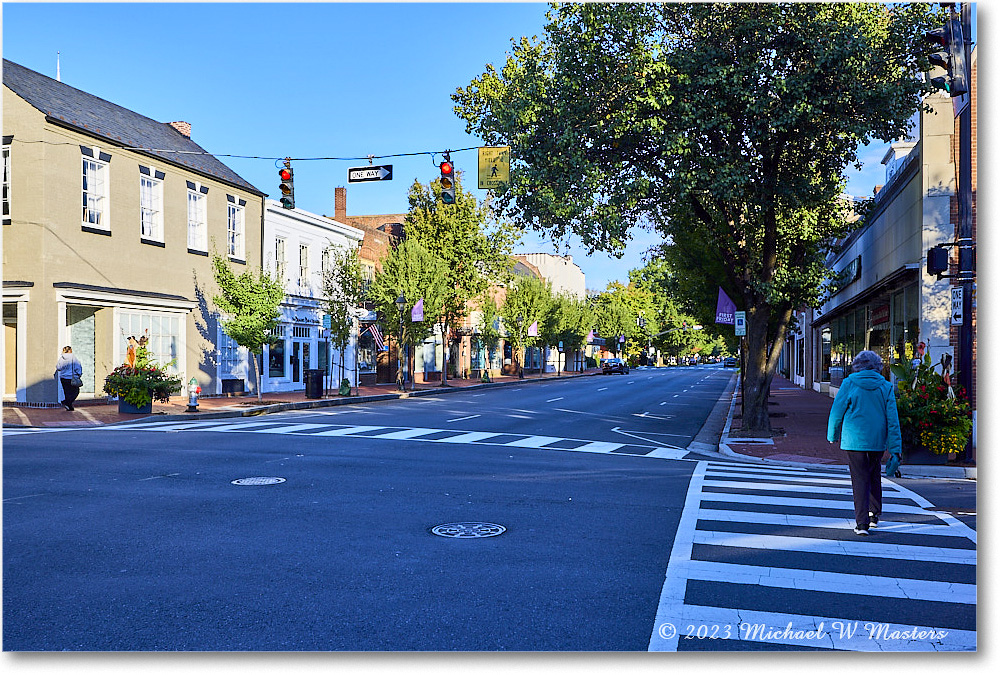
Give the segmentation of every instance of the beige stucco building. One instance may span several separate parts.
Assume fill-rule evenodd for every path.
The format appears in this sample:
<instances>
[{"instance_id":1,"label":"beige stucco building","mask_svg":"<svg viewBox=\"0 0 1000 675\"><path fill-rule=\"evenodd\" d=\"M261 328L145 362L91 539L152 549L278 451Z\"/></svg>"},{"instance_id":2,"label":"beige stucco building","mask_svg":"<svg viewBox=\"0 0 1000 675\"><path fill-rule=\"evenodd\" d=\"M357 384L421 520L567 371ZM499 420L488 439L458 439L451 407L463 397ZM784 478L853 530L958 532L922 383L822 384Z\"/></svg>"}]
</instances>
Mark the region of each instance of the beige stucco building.
<instances>
[{"instance_id":1,"label":"beige stucco building","mask_svg":"<svg viewBox=\"0 0 1000 675\"><path fill-rule=\"evenodd\" d=\"M70 344L84 365L82 397L102 397L104 375L124 361L127 337L147 335L152 354L186 382L195 377L205 393L221 393L224 381L246 371L246 354L221 333L212 299L217 293L210 260L213 249L228 258L236 274L261 264L263 194L191 140L191 124L158 122L5 60L3 61L4 220L3 231L4 400L53 405L62 397L52 373L62 347Z\"/></svg>"}]
</instances>

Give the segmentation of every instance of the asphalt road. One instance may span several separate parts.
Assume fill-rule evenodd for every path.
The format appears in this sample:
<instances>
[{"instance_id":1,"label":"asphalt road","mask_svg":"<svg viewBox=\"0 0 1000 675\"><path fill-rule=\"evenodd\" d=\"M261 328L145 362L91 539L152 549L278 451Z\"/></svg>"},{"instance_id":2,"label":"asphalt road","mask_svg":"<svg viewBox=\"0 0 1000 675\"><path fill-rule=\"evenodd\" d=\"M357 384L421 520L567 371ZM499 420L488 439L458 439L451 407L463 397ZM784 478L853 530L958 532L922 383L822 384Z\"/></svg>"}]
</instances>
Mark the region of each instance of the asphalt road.
<instances>
[{"instance_id":1,"label":"asphalt road","mask_svg":"<svg viewBox=\"0 0 1000 675\"><path fill-rule=\"evenodd\" d=\"M967 651L975 642L975 492L969 481L900 481L888 485L882 527L869 539L853 535L849 480L843 470L778 467L708 458L686 451L732 377L732 371L702 367L566 380L250 418L151 422L109 428L13 433L4 436L4 650L148 651L590 651L815 649ZM455 523L481 523L506 529L494 537L441 537L432 528ZM863 633L853 637L833 634L830 617ZM778 635L786 623L819 636ZM268 485L233 484L247 478L274 480Z\"/></svg>"},{"instance_id":2,"label":"asphalt road","mask_svg":"<svg viewBox=\"0 0 1000 675\"><path fill-rule=\"evenodd\" d=\"M575 441L553 449L492 444L310 435L308 430L338 430L340 425L511 433L513 439L544 437L684 447L694 436L732 374L694 370L598 377L247 420L272 429L299 423L298 433L106 430L90 429L8 437L4 449L4 650L645 650L692 463L633 456L571 451ZM436 525L470 521L496 523L508 529L502 536L470 539L443 538L429 532ZM264 486L233 485L233 479L279 476L285 482Z\"/></svg>"}]
</instances>

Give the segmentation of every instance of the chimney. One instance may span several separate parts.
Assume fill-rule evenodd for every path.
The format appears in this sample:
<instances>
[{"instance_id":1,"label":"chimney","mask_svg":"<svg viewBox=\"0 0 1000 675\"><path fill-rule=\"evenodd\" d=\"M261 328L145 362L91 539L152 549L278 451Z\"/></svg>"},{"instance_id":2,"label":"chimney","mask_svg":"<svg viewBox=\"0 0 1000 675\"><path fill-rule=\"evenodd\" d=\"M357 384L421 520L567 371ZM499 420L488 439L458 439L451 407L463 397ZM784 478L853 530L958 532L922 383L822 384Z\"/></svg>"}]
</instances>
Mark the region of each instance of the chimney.
<instances>
[{"instance_id":1,"label":"chimney","mask_svg":"<svg viewBox=\"0 0 1000 675\"><path fill-rule=\"evenodd\" d=\"M346 223L347 213L346 204L347 200L345 187L335 187L335 207L334 220L339 222Z\"/></svg>"},{"instance_id":2,"label":"chimney","mask_svg":"<svg viewBox=\"0 0 1000 675\"><path fill-rule=\"evenodd\" d=\"M181 121L176 121L168 124L184 136L190 138L191 136L191 124L187 122Z\"/></svg>"}]
</instances>

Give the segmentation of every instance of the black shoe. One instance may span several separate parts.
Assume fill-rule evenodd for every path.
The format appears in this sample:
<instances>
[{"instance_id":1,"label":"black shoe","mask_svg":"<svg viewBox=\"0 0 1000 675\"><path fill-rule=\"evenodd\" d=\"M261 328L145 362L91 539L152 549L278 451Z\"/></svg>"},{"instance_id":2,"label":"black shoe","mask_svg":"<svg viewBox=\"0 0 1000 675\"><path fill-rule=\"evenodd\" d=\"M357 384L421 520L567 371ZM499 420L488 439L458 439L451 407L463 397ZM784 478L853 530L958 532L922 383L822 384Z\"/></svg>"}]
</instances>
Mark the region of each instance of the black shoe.
<instances>
[{"instance_id":1,"label":"black shoe","mask_svg":"<svg viewBox=\"0 0 1000 675\"><path fill-rule=\"evenodd\" d=\"M68 411L72 411L72 407L64 401L61 401L60 404Z\"/></svg>"},{"instance_id":2,"label":"black shoe","mask_svg":"<svg viewBox=\"0 0 1000 675\"><path fill-rule=\"evenodd\" d=\"M869 526L871 528L877 528L879 521L879 517L873 513L869 512L870 523Z\"/></svg>"},{"instance_id":3,"label":"black shoe","mask_svg":"<svg viewBox=\"0 0 1000 675\"><path fill-rule=\"evenodd\" d=\"M69 405L68 408L69 411L75 411L75 407L73 405Z\"/></svg>"},{"instance_id":4,"label":"black shoe","mask_svg":"<svg viewBox=\"0 0 1000 675\"><path fill-rule=\"evenodd\" d=\"M853 532L857 535L863 535L868 536L869 532L867 528L856 527Z\"/></svg>"}]
</instances>

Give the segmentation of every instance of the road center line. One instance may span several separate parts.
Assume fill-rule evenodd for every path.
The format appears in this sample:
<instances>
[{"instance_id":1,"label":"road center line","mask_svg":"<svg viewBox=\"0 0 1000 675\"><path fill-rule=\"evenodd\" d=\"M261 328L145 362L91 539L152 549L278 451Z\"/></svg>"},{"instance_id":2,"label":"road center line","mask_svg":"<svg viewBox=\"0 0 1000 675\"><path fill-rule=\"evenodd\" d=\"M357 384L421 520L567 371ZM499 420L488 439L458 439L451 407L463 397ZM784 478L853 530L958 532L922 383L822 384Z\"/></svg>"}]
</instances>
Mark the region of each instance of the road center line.
<instances>
[{"instance_id":1,"label":"road center line","mask_svg":"<svg viewBox=\"0 0 1000 675\"><path fill-rule=\"evenodd\" d=\"M463 417L451 419L447 420L447 422L454 422L471 419L481 416L482 415L476 414L472 415L471 415Z\"/></svg>"}]
</instances>

